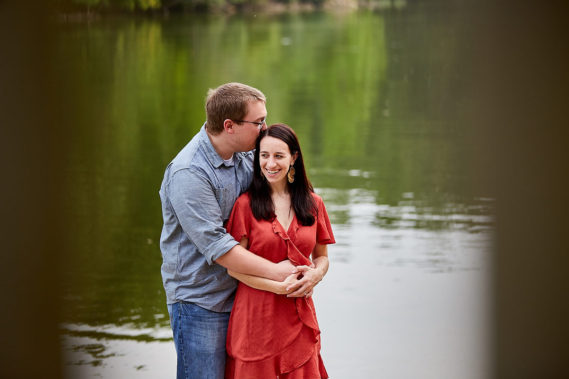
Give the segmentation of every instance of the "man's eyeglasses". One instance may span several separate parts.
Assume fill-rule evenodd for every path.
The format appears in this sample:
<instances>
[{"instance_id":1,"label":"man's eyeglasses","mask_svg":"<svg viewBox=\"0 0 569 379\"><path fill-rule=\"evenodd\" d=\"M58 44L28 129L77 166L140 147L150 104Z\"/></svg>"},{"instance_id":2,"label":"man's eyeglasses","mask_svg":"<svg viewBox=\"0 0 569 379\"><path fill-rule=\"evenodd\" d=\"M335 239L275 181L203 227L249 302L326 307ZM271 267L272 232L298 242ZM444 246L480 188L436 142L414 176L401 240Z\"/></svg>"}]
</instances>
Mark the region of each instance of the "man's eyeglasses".
<instances>
[{"instance_id":1,"label":"man's eyeglasses","mask_svg":"<svg viewBox=\"0 0 569 379\"><path fill-rule=\"evenodd\" d=\"M257 125L258 130L261 130L263 126L266 122L266 119L261 120L263 121L257 122L253 121L239 120L233 120L234 122L241 123L249 123Z\"/></svg>"}]
</instances>

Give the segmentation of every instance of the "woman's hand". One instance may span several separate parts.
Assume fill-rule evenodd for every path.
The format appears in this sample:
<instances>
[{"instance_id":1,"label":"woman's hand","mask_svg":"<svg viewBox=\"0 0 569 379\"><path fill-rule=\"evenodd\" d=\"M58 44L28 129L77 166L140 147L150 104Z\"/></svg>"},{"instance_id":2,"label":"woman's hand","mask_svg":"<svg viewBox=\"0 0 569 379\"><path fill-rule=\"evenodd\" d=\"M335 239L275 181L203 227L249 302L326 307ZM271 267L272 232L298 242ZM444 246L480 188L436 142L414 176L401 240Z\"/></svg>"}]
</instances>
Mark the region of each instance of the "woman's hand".
<instances>
[{"instance_id":1,"label":"woman's hand","mask_svg":"<svg viewBox=\"0 0 569 379\"><path fill-rule=\"evenodd\" d=\"M314 286L320 282L323 279L324 273L321 269L315 267L303 266L296 266L296 280L291 282L285 289L286 291L287 297L308 297L312 295Z\"/></svg>"}]
</instances>

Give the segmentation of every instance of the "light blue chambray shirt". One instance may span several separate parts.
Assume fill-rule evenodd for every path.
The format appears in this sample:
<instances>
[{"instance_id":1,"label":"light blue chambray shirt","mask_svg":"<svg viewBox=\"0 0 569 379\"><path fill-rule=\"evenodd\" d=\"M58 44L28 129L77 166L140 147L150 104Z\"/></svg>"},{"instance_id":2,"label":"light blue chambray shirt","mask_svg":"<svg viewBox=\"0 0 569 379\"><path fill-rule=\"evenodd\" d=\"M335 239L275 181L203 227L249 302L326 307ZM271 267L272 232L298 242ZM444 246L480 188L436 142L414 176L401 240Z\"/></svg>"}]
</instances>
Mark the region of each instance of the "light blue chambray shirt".
<instances>
[{"instance_id":1,"label":"light blue chambray shirt","mask_svg":"<svg viewBox=\"0 0 569 379\"><path fill-rule=\"evenodd\" d=\"M160 241L163 260L161 271L168 304L181 301L190 302L207 309L218 312L229 312L232 306L237 281L229 276L225 268L213 262L239 243L225 231L224 225L238 196L247 190L252 178L253 152L234 153L232 164L226 164L213 148L203 125L201 129L178 154L167 167L159 193L161 198L164 223Z\"/></svg>"}]
</instances>

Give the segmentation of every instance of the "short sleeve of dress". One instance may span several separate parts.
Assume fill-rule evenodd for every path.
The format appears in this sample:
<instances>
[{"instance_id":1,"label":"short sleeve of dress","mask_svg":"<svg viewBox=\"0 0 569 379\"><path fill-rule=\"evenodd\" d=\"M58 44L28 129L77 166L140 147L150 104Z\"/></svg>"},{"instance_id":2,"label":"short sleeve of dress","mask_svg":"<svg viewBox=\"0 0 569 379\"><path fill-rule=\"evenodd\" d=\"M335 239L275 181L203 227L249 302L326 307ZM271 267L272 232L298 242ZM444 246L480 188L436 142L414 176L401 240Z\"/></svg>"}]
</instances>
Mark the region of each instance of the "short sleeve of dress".
<instances>
[{"instance_id":1,"label":"short sleeve of dress","mask_svg":"<svg viewBox=\"0 0 569 379\"><path fill-rule=\"evenodd\" d=\"M235 203L227 223L226 228L227 232L238 242L240 242L242 238L248 238L250 229L250 218L252 214L250 207L248 194L246 193L240 196Z\"/></svg>"},{"instance_id":2,"label":"short sleeve of dress","mask_svg":"<svg viewBox=\"0 0 569 379\"><path fill-rule=\"evenodd\" d=\"M318 244L331 244L335 243L335 241L330 222L324 203L321 197L315 194L313 195L316 201L318 213L316 221L317 225L317 233L316 240Z\"/></svg>"}]
</instances>

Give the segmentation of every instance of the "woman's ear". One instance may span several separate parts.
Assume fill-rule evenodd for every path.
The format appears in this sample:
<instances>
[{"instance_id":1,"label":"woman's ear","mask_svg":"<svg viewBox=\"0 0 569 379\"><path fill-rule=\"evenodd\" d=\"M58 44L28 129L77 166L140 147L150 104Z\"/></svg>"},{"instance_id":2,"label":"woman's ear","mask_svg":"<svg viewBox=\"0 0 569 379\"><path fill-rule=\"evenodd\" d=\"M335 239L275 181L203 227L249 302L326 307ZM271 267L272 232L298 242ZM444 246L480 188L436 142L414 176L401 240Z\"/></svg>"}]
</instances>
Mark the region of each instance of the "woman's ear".
<instances>
[{"instance_id":1,"label":"woman's ear","mask_svg":"<svg viewBox=\"0 0 569 379\"><path fill-rule=\"evenodd\" d=\"M292 155L292 161L291 165L294 165L295 162L298 157L298 151L296 152Z\"/></svg>"}]
</instances>

